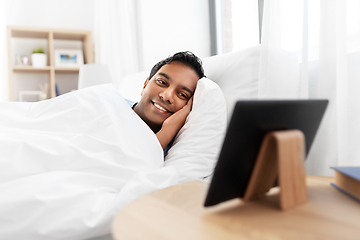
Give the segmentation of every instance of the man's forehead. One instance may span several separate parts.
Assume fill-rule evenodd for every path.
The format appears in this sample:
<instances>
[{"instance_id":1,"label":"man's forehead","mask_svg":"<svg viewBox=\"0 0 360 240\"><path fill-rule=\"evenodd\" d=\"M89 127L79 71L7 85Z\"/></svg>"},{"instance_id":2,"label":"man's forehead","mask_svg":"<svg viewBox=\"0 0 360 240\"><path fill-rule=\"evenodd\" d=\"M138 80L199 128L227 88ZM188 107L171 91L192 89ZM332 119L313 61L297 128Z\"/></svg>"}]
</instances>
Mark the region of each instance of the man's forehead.
<instances>
[{"instance_id":1,"label":"man's forehead","mask_svg":"<svg viewBox=\"0 0 360 240\"><path fill-rule=\"evenodd\" d=\"M157 75L159 74L169 79L171 79L172 76L179 74L187 75L188 77L197 81L198 79L199 81L199 77L196 72L192 67L180 62L170 62L172 63L165 64L154 74Z\"/></svg>"}]
</instances>

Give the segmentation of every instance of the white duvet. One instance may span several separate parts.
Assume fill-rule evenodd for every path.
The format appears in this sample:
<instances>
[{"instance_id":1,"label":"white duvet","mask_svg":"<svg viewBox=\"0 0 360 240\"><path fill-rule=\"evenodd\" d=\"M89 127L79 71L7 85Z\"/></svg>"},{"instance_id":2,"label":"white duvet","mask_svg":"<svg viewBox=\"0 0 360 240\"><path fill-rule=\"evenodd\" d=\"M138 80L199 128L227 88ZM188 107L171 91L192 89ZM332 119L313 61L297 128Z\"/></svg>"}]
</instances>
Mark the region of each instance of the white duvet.
<instances>
[{"instance_id":1,"label":"white duvet","mask_svg":"<svg viewBox=\"0 0 360 240\"><path fill-rule=\"evenodd\" d=\"M178 183L177 171L172 167L164 167L163 151L155 135L141 119L137 116L118 92L111 84L82 89L53 99L35 103L22 103L10 102L0 103L0 240L23 239L29 240L74 239L83 239L108 234L112 218L122 206L134 199L151 191Z\"/></svg>"}]
</instances>

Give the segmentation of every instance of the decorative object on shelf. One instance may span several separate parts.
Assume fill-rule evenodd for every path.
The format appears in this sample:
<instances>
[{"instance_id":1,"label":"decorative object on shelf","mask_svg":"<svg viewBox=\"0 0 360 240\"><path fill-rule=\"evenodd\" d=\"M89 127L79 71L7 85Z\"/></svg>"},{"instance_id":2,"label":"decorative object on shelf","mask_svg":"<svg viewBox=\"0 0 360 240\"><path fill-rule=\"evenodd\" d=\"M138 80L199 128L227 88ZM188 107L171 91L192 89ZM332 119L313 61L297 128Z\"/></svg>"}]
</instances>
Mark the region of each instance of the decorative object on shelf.
<instances>
[{"instance_id":1,"label":"decorative object on shelf","mask_svg":"<svg viewBox=\"0 0 360 240\"><path fill-rule=\"evenodd\" d=\"M64 49L56 49L55 52L55 66L58 67L79 67L84 64L84 61L83 54L82 50Z\"/></svg>"},{"instance_id":2,"label":"decorative object on shelf","mask_svg":"<svg viewBox=\"0 0 360 240\"><path fill-rule=\"evenodd\" d=\"M45 67L47 62L47 57L45 53L44 54L44 49L42 47L38 47L40 48L33 49L31 57L32 65L33 67L38 68Z\"/></svg>"},{"instance_id":3,"label":"decorative object on shelf","mask_svg":"<svg viewBox=\"0 0 360 240\"><path fill-rule=\"evenodd\" d=\"M41 83L43 84L39 84L39 87L42 93L41 101L42 100L43 100L47 99L49 87L49 84L47 83Z\"/></svg>"},{"instance_id":4,"label":"decorative object on shelf","mask_svg":"<svg viewBox=\"0 0 360 240\"><path fill-rule=\"evenodd\" d=\"M43 100L43 92L41 91L19 91L19 101L24 102L35 102Z\"/></svg>"},{"instance_id":5,"label":"decorative object on shelf","mask_svg":"<svg viewBox=\"0 0 360 240\"><path fill-rule=\"evenodd\" d=\"M20 59L17 59L17 65L27 66L30 65L30 61L28 60L30 60L29 56L25 55L21 55L21 57L19 54L18 58Z\"/></svg>"}]
</instances>

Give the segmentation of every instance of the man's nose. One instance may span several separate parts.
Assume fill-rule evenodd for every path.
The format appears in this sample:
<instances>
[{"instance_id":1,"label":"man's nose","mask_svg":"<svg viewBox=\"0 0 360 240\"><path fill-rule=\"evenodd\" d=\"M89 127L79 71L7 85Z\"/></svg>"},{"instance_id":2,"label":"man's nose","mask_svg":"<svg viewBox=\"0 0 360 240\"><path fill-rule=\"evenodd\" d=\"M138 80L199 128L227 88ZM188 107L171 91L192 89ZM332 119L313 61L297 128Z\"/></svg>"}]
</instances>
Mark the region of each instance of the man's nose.
<instances>
[{"instance_id":1,"label":"man's nose","mask_svg":"<svg viewBox=\"0 0 360 240\"><path fill-rule=\"evenodd\" d=\"M173 103L174 99L174 91L175 93L174 89L170 88L168 88L162 92L160 96L165 102Z\"/></svg>"}]
</instances>

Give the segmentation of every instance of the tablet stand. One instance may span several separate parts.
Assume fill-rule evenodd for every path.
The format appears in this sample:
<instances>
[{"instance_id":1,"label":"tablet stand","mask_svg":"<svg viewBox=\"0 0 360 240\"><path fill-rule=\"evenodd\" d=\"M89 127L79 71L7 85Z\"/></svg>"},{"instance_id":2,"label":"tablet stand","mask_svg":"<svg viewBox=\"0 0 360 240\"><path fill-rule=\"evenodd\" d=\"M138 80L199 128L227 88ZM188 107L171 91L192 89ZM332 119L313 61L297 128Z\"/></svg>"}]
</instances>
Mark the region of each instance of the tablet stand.
<instances>
[{"instance_id":1,"label":"tablet stand","mask_svg":"<svg viewBox=\"0 0 360 240\"><path fill-rule=\"evenodd\" d=\"M298 130L286 130L282 131L276 131L268 133L264 138L248 185L243 200L250 200L258 195L266 193L269 189L273 187L277 178L280 188L280 208L284 210L292 208L302 203L306 202L307 198L304 164L305 156L304 136L302 132Z\"/></svg>"}]
</instances>

